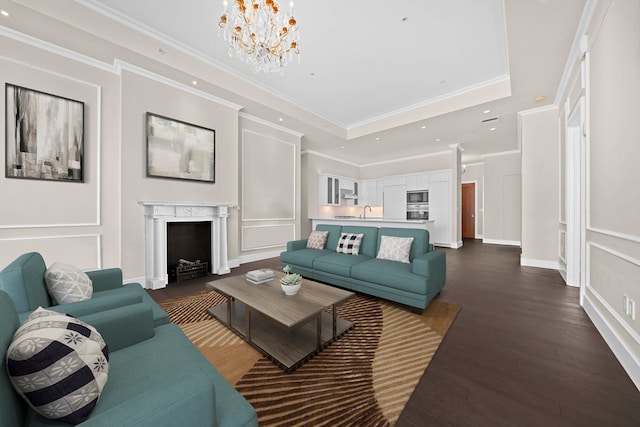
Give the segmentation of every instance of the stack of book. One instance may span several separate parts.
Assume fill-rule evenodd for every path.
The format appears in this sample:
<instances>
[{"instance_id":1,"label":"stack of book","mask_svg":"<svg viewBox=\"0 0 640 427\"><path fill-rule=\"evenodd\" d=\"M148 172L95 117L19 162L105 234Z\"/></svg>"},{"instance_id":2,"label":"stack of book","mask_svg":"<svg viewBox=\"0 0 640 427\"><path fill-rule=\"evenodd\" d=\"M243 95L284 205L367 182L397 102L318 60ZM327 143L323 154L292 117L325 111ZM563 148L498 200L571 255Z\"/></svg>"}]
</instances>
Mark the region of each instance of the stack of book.
<instances>
[{"instance_id":1,"label":"stack of book","mask_svg":"<svg viewBox=\"0 0 640 427\"><path fill-rule=\"evenodd\" d=\"M246 273L246 280L254 284L258 284L268 282L274 278L274 272L269 269L261 269L255 270Z\"/></svg>"}]
</instances>

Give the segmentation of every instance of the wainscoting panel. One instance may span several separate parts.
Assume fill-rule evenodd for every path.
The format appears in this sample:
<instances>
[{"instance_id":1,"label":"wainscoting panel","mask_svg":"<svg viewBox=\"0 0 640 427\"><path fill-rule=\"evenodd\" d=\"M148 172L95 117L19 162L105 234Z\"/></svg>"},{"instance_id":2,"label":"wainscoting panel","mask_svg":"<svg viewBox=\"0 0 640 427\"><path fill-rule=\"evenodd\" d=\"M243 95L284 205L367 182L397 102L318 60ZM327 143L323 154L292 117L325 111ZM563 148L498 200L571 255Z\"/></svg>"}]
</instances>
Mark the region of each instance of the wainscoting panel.
<instances>
[{"instance_id":1,"label":"wainscoting panel","mask_svg":"<svg viewBox=\"0 0 640 427\"><path fill-rule=\"evenodd\" d=\"M241 209L242 221L275 220L291 220L295 219L296 195L296 145L276 138L272 136L243 129L242 134L242 202Z\"/></svg>"},{"instance_id":2,"label":"wainscoting panel","mask_svg":"<svg viewBox=\"0 0 640 427\"><path fill-rule=\"evenodd\" d=\"M84 270L102 269L101 254L101 234L83 234L81 235L55 236L37 236L33 237L0 239L0 266L5 266L23 253L32 252L38 252L42 255L47 267L57 261L77 267ZM65 254L63 258L59 255Z\"/></svg>"},{"instance_id":3,"label":"wainscoting panel","mask_svg":"<svg viewBox=\"0 0 640 427\"><path fill-rule=\"evenodd\" d=\"M244 251L285 246L287 242L295 239L295 224L284 224L280 225L242 226L241 251Z\"/></svg>"},{"instance_id":4,"label":"wainscoting panel","mask_svg":"<svg viewBox=\"0 0 640 427\"><path fill-rule=\"evenodd\" d=\"M603 300L607 301L614 313L613 314L625 324L636 331L640 330L640 288L639 284L640 270L640 260L593 242L587 242L587 286L595 291ZM633 319L624 312L624 295L635 301L637 305L635 319ZM624 284L633 284L637 286L624 286Z\"/></svg>"},{"instance_id":5,"label":"wainscoting panel","mask_svg":"<svg viewBox=\"0 0 640 427\"><path fill-rule=\"evenodd\" d=\"M84 183L37 180L33 179L5 178L5 173L0 174L0 183L5 204L0 211L0 229L50 228L59 226L74 227L100 225L101 199L101 122L102 88L95 84L52 72L5 57L0 57L0 84L4 87L8 83L34 90L79 101L84 103L83 176ZM25 197L32 194L38 194L38 197ZM4 156L0 156L4 168ZM10 123L5 123L5 127L10 128ZM0 121L4 123L4 115Z\"/></svg>"}]
</instances>

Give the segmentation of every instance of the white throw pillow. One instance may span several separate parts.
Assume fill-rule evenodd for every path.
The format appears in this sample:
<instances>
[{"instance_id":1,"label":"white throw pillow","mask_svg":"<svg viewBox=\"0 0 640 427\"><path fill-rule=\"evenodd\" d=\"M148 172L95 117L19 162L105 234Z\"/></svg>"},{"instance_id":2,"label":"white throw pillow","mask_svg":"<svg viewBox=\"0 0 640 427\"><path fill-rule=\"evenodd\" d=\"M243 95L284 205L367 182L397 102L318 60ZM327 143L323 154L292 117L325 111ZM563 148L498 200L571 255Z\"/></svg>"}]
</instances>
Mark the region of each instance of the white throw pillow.
<instances>
[{"instance_id":1,"label":"white throw pillow","mask_svg":"<svg viewBox=\"0 0 640 427\"><path fill-rule=\"evenodd\" d=\"M410 263L409 257L410 251L414 238L412 237L400 237L381 235L380 247L377 256L378 259L382 259L406 263Z\"/></svg>"},{"instance_id":2,"label":"white throw pillow","mask_svg":"<svg viewBox=\"0 0 640 427\"><path fill-rule=\"evenodd\" d=\"M340 239L336 248L336 252L354 255L358 255L363 236L363 234L341 233Z\"/></svg>"},{"instance_id":3,"label":"white throw pillow","mask_svg":"<svg viewBox=\"0 0 640 427\"><path fill-rule=\"evenodd\" d=\"M12 385L34 410L47 418L61 421L75 425L86 420L95 406L107 381L109 366L108 348L104 340L95 328L71 316L39 308L35 310L15 333L7 350L6 367Z\"/></svg>"},{"instance_id":4,"label":"white throw pillow","mask_svg":"<svg viewBox=\"0 0 640 427\"><path fill-rule=\"evenodd\" d=\"M92 282L88 276L84 272L73 266L56 262L48 268L45 273L45 281L50 295L56 304L62 304L69 303L91 299L93 291Z\"/></svg>"}]
</instances>

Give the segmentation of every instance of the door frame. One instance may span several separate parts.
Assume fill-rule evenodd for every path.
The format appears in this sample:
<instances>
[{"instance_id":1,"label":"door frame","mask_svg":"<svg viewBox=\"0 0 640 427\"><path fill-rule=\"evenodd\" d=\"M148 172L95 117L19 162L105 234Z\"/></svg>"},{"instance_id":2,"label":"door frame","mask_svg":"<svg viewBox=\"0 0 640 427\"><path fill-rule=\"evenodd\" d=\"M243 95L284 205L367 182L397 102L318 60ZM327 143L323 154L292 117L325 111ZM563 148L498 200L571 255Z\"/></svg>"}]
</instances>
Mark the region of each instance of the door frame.
<instances>
[{"instance_id":1,"label":"door frame","mask_svg":"<svg viewBox=\"0 0 640 427\"><path fill-rule=\"evenodd\" d=\"M478 184L478 180L469 180L467 181L461 181L460 194L462 194L462 184L474 184L474 239L478 239Z\"/></svg>"},{"instance_id":2,"label":"door frame","mask_svg":"<svg viewBox=\"0 0 640 427\"><path fill-rule=\"evenodd\" d=\"M566 238L565 242L567 273L566 285L580 287L580 302L582 306L584 295L584 287L586 283L586 255L585 251L586 231L585 172L586 142L586 104L585 97L581 96L574 105L573 109L567 114L565 148L566 152L565 161L565 200Z\"/></svg>"}]
</instances>

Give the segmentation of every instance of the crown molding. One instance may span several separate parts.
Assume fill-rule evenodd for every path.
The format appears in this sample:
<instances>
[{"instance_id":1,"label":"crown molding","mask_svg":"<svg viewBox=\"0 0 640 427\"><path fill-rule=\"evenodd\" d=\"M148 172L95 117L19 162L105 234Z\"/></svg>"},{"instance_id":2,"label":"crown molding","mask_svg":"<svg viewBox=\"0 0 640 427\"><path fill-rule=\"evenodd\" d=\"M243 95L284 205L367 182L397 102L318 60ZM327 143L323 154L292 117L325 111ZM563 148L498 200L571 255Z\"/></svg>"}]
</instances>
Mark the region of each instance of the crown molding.
<instances>
[{"instance_id":1,"label":"crown molding","mask_svg":"<svg viewBox=\"0 0 640 427\"><path fill-rule=\"evenodd\" d=\"M271 122L250 114L241 111L238 117L248 120L261 124L265 126L270 127L276 130L284 132L296 137L301 138L304 136L304 133L299 132L285 127Z\"/></svg>"}]
</instances>

